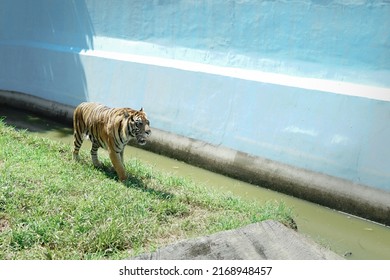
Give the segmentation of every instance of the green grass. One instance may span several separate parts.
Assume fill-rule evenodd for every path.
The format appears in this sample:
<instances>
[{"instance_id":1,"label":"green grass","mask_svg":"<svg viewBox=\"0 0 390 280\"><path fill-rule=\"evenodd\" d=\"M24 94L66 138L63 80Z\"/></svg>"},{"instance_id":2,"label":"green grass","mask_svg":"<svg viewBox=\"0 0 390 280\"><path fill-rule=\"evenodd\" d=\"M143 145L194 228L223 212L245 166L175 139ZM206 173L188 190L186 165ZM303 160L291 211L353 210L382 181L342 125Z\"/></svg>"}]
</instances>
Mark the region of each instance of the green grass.
<instances>
[{"instance_id":1,"label":"green grass","mask_svg":"<svg viewBox=\"0 0 390 280\"><path fill-rule=\"evenodd\" d=\"M255 202L244 201L230 194L220 193L198 185L186 179L159 172L135 159L126 162L126 169L133 176L125 184L118 182L108 158L101 158L105 167L99 170L93 167L88 151L81 151L81 162L74 162L71 155L72 147L61 143L34 136L24 131L18 131L6 125L0 119L0 259L122 259L184 239L240 227L252 223L269 219L277 220L287 225L292 225L292 212L283 203L271 202L261 205Z\"/></svg>"}]
</instances>

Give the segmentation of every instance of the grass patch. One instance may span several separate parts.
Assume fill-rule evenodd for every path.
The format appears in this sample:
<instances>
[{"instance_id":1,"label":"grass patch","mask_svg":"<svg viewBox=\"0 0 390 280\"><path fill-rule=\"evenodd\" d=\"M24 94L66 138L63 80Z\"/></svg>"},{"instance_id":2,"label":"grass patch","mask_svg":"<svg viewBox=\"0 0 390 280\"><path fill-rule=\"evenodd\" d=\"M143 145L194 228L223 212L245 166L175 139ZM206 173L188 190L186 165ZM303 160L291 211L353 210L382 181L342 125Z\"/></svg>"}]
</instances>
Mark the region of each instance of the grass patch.
<instances>
[{"instance_id":1,"label":"grass patch","mask_svg":"<svg viewBox=\"0 0 390 280\"><path fill-rule=\"evenodd\" d=\"M180 240L226 230L269 219L277 220L287 225L293 225L291 210L282 203L272 202L261 205L255 202L244 201L230 194L220 193L198 185L187 179L159 172L135 159L126 162L126 169L132 176L125 184L119 183L108 158L101 158L105 167L100 170L93 168L88 151L81 151L81 162L73 162L71 154L72 148L68 145L34 136L24 131L17 131L0 121L0 259L123 259Z\"/></svg>"}]
</instances>

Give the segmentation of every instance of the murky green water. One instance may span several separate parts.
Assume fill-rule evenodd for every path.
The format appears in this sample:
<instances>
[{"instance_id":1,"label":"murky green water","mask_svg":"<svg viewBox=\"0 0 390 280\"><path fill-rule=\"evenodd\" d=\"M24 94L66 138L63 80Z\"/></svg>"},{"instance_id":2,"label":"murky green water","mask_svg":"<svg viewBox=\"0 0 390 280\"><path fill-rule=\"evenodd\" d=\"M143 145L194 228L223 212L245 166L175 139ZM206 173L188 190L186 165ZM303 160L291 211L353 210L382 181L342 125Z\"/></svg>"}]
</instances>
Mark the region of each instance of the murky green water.
<instances>
[{"instance_id":1,"label":"murky green water","mask_svg":"<svg viewBox=\"0 0 390 280\"><path fill-rule=\"evenodd\" d=\"M308 235L318 243L329 248L348 259L390 259L390 228L365 220L305 201L236 180L189 165L179 161L158 155L139 149L128 146L125 151L125 158L136 157L142 161L152 165L157 169L179 175L224 192L230 192L249 200L256 200L261 203L270 200L284 201L289 206L293 208L295 214L299 232ZM18 111L10 108L0 107L0 116L6 116L6 123L21 128L25 128L38 135L62 141L69 144L71 153L72 137L72 129L63 125L30 113ZM82 149L89 149L86 144Z\"/></svg>"}]
</instances>

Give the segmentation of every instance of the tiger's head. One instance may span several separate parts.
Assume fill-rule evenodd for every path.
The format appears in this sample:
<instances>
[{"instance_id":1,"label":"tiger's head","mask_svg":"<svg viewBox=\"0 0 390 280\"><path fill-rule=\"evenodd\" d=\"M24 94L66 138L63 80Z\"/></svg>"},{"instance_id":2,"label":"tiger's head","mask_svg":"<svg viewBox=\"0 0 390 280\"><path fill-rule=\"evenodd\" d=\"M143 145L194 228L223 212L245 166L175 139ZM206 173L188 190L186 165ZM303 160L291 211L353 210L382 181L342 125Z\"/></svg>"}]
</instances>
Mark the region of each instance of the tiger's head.
<instances>
[{"instance_id":1,"label":"tiger's head","mask_svg":"<svg viewBox=\"0 0 390 280\"><path fill-rule=\"evenodd\" d=\"M130 116L130 121L132 133L135 137L139 145L144 145L146 144L146 140L151 134L150 123L145 112L144 111L142 107L139 111L133 111L133 112Z\"/></svg>"}]
</instances>

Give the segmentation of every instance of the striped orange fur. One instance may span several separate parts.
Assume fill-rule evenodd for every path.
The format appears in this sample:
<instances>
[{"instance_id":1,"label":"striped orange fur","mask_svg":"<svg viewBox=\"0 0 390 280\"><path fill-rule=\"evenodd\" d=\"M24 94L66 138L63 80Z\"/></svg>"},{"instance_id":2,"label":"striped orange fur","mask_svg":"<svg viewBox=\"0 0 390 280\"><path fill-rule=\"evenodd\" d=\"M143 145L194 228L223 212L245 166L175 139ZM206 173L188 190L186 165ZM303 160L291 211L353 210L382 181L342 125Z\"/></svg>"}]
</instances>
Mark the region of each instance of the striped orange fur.
<instances>
[{"instance_id":1,"label":"striped orange fur","mask_svg":"<svg viewBox=\"0 0 390 280\"><path fill-rule=\"evenodd\" d=\"M97 152L99 148L107 149L110 159L119 178L122 181L126 180L127 178L123 162L123 152L126 145L132 137L136 138L138 144L144 145L151 133L150 124L146 114L141 107L140 111L129 108L110 108L101 104L92 102L84 102L75 108L73 117L74 135L74 144L73 159L79 160L79 152L85 136L88 136L92 143L91 154L93 165L98 167L102 164L98 161Z\"/></svg>"}]
</instances>

